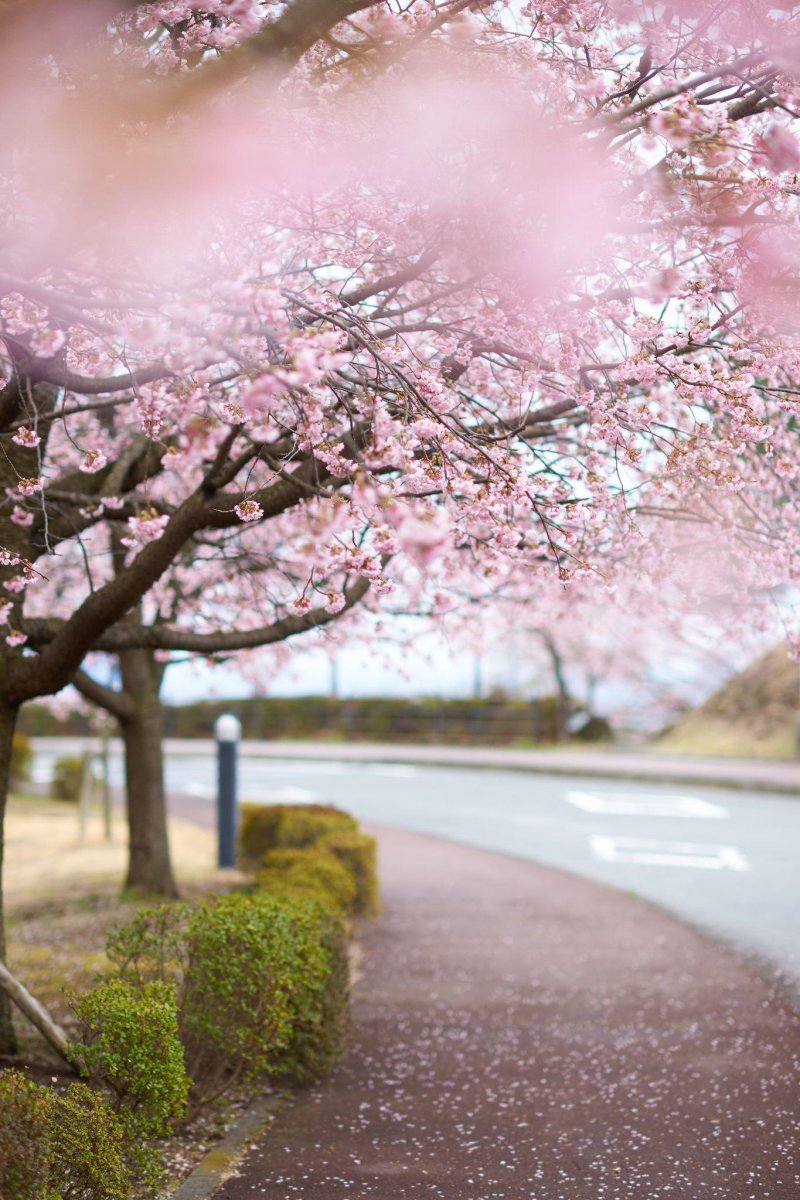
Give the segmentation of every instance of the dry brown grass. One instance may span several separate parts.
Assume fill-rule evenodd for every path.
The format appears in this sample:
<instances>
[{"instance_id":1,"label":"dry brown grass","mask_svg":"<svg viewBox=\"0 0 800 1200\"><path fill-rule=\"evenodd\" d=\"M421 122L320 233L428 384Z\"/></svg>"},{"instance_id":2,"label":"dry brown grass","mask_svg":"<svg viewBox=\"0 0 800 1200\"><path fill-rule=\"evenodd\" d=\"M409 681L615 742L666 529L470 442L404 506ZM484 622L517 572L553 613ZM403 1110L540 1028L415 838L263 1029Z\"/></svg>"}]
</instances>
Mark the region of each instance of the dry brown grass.
<instances>
[{"instance_id":1,"label":"dry brown grass","mask_svg":"<svg viewBox=\"0 0 800 1200\"><path fill-rule=\"evenodd\" d=\"M9 966L60 1022L70 1026L69 993L89 987L106 962L104 948L109 930L131 918L142 901L119 895L126 868L127 839L123 813L115 810L110 841L105 838L100 813L92 813L83 842L79 838L77 806L38 797L12 797L7 814L5 883ZM209 890L226 890L243 878L237 871L220 871L215 864L216 845L213 831L182 820L170 820L170 836L176 875L186 896ZM24 1051L43 1056L46 1048L33 1030L20 1019L18 1025Z\"/></svg>"}]
</instances>

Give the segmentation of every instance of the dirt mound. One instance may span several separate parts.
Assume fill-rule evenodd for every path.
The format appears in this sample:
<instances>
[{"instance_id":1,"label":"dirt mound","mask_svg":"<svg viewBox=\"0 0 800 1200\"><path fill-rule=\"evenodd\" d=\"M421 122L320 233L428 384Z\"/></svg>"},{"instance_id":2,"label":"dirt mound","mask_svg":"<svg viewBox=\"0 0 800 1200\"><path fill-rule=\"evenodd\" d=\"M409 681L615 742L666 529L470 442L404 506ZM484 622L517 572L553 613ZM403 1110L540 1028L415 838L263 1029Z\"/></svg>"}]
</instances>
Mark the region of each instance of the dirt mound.
<instances>
[{"instance_id":1,"label":"dirt mound","mask_svg":"<svg viewBox=\"0 0 800 1200\"><path fill-rule=\"evenodd\" d=\"M659 749L688 753L759 755L790 757L795 753L796 724L800 707L800 665L789 658L785 646L781 645L764 655L734 677L699 707L681 718L659 741Z\"/></svg>"},{"instance_id":2,"label":"dirt mound","mask_svg":"<svg viewBox=\"0 0 800 1200\"><path fill-rule=\"evenodd\" d=\"M778 725L794 721L800 700L800 665L790 659L784 647L780 645L762 657L734 677L697 710L697 714L739 723L744 723L755 736L768 736Z\"/></svg>"}]
</instances>

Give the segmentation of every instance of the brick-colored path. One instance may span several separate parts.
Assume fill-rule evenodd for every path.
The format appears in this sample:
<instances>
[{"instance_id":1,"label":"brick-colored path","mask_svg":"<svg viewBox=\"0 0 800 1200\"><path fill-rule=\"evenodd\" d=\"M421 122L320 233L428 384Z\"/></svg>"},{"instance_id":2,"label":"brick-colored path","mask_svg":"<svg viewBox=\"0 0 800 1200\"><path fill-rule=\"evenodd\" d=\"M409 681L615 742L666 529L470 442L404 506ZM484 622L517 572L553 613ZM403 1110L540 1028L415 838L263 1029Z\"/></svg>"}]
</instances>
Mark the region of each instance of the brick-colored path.
<instances>
[{"instance_id":1,"label":"brick-colored path","mask_svg":"<svg viewBox=\"0 0 800 1200\"><path fill-rule=\"evenodd\" d=\"M752 971L727 952L635 899L555 870L406 833L380 832L385 916L366 931L363 977L356 988L353 1050L325 1083L284 1109L236 1178L221 1187L217 1200L600 1200L796 1200L800 1195L800 1018Z\"/></svg>"}]
</instances>

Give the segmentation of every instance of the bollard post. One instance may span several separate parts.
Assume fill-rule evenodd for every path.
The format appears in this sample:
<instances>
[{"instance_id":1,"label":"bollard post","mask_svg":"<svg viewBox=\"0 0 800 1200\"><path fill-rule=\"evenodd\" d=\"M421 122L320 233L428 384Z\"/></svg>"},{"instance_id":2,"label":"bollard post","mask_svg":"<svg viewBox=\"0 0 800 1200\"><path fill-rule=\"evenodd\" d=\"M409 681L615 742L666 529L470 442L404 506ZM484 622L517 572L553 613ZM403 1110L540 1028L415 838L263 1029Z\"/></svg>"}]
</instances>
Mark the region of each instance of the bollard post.
<instances>
[{"instance_id":1,"label":"bollard post","mask_svg":"<svg viewBox=\"0 0 800 1200\"><path fill-rule=\"evenodd\" d=\"M236 858L237 788L237 754L241 731L241 724L237 717L231 714L222 714L215 723L215 736L217 744L218 781L217 798L218 840L218 866L223 867L234 867Z\"/></svg>"}]
</instances>

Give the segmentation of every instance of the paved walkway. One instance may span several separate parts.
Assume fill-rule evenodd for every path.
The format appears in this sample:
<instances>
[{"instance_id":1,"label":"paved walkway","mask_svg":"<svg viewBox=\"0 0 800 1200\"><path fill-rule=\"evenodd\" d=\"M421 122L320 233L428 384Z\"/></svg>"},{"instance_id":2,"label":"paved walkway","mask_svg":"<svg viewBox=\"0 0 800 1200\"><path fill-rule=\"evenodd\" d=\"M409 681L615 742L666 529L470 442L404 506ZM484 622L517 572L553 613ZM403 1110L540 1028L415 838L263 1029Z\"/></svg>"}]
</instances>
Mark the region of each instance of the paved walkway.
<instances>
[{"instance_id":1,"label":"paved walkway","mask_svg":"<svg viewBox=\"0 0 800 1200\"><path fill-rule=\"evenodd\" d=\"M668 1200L795 1200L800 1194L799 1078L800 1020L764 981L731 955L659 912L614 890L529 863L406 833L380 831L385 916L366 928L364 974L355 991L353 1049L329 1079L285 1108L245 1162L241 1175L222 1186L215 1200Z\"/></svg>"}]
</instances>

